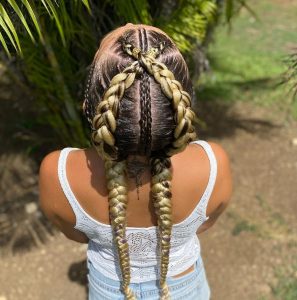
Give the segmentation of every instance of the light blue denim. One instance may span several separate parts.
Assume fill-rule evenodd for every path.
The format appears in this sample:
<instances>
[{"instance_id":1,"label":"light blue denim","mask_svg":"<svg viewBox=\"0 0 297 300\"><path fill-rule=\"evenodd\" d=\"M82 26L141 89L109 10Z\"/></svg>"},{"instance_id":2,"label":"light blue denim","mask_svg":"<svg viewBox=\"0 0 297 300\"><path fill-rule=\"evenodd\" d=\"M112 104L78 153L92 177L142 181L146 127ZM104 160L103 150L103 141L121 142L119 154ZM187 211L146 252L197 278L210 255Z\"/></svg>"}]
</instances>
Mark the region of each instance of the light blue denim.
<instances>
[{"instance_id":1,"label":"light blue denim","mask_svg":"<svg viewBox=\"0 0 297 300\"><path fill-rule=\"evenodd\" d=\"M196 262L194 270L178 278L167 277L167 283L169 287L171 299L174 300L210 300L210 289L207 280L201 256ZM120 282L114 280L106 277L96 270L90 261L88 261L88 266L89 272L88 276L89 284L89 300L123 300L125 299L120 290ZM131 283L130 285L137 299L154 300L159 300L160 294L160 290L158 286L158 281L153 280L141 283Z\"/></svg>"}]
</instances>

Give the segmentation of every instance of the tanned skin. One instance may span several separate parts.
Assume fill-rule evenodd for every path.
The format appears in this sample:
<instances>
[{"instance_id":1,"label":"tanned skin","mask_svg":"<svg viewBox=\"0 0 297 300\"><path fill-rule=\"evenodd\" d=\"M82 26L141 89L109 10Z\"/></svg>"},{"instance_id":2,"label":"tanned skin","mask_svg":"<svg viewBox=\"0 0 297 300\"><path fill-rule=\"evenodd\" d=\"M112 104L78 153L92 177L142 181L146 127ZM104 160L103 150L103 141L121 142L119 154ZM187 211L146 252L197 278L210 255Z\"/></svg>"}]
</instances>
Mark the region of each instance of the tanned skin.
<instances>
[{"instance_id":1,"label":"tanned skin","mask_svg":"<svg viewBox=\"0 0 297 300\"><path fill-rule=\"evenodd\" d=\"M74 150L69 153L66 167L68 180L71 188L83 209L92 217L102 223L109 224L108 194L105 177L103 161L92 147L87 149ZM181 222L189 215L198 203L208 183L210 168L209 159L201 146L191 143L183 152L175 155L171 158L172 164L172 206L174 224ZM63 232L66 237L79 243L88 243L87 236L74 228L76 219L72 209L60 186L57 170L60 151L54 151L46 156L41 163L39 177L40 203L41 209L51 222ZM227 154L221 146L209 141L216 157L218 168L215 186L207 207L206 215L210 218L196 231L200 234L211 227L228 205L232 192L232 179L229 160ZM142 185L139 189L139 200L137 194L135 180L128 178L128 190L127 227L145 227L156 226L157 222L150 197L150 187L151 177L149 169L142 174ZM181 276L194 269L192 267L175 277ZM137 158L145 161L144 157Z\"/></svg>"}]
</instances>

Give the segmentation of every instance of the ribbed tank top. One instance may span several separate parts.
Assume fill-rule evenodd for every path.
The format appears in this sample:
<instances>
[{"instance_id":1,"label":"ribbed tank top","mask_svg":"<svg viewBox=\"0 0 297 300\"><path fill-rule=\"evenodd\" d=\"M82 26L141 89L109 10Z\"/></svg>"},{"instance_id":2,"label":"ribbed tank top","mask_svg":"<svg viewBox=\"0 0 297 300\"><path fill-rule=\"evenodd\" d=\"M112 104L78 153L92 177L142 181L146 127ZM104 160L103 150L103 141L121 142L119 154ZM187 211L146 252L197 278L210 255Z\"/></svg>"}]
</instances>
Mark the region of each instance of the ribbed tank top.
<instances>
[{"instance_id":1,"label":"ribbed tank top","mask_svg":"<svg viewBox=\"0 0 297 300\"><path fill-rule=\"evenodd\" d=\"M63 148L60 154L58 165L58 174L60 183L64 193L72 208L76 217L76 223L74 228L84 233L89 239L87 253L87 257L96 269L104 275L112 279L117 280L121 280L120 269L117 254L113 241L112 229L111 226L100 222L91 217L82 207L72 191L67 178L66 167L66 163L69 152L78 148ZM199 145L204 149L209 159L210 165L210 171L209 180L205 190L199 202L189 216L181 222L173 225L169 261L168 276L174 276L186 270L195 263L200 256L200 244L196 233L198 229L208 218L206 215L206 208L214 187L217 173L217 164L215 156L211 147L206 141L199 140L191 143ZM129 248L131 272L131 283L137 283L159 279L159 274L160 270L159 266L158 233L156 225L149 227L127 227L126 232Z\"/></svg>"}]
</instances>

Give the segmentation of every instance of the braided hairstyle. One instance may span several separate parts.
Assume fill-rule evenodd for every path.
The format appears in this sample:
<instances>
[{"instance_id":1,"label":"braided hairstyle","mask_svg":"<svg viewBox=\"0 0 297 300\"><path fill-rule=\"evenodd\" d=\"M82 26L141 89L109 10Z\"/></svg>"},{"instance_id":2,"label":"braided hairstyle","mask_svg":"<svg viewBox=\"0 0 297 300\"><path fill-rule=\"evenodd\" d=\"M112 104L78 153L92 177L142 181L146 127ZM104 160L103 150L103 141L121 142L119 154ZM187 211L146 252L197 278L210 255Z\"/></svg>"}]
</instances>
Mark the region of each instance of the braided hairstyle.
<instances>
[{"instance_id":1,"label":"braided hairstyle","mask_svg":"<svg viewBox=\"0 0 297 300\"><path fill-rule=\"evenodd\" d=\"M93 62L88 81L83 108L92 130L92 140L94 147L105 162L105 170L107 181L110 217L122 275L122 291L127 299L136 299L129 285L131 276L130 271L129 248L126 236L126 215L127 201L126 160L129 155L142 155L150 158L151 174L151 196L157 217L160 241L160 279L161 300L169 299L169 292L166 282L168 267L172 226L171 183L171 156L184 150L188 143L196 138L193 122L195 115L191 108L192 87L187 67L183 57L169 37L159 29L149 26L128 24L107 35L102 42Z\"/></svg>"}]
</instances>

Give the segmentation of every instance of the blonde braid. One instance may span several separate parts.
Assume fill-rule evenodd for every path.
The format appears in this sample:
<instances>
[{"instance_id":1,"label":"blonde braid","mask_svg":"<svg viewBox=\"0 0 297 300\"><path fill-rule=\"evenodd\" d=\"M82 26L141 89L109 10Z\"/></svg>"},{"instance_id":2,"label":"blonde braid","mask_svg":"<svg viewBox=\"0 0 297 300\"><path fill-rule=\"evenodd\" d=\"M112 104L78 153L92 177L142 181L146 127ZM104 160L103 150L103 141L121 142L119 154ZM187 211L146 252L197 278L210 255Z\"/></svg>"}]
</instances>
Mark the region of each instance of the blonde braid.
<instances>
[{"instance_id":1,"label":"blonde braid","mask_svg":"<svg viewBox=\"0 0 297 300\"><path fill-rule=\"evenodd\" d=\"M175 114L176 127L174 131L174 140L171 146L165 150L167 156L169 157L184 150L188 143L196 138L195 128L192 123L195 118L195 114L191 108L191 102L190 95L184 90L179 82L175 78L172 72L162 63L156 61L156 58L164 48L164 44L160 44L158 48L150 48L146 53L142 53L139 48L135 48L132 44L127 44L122 46L125 52L139 61L149 74L151 74L160 85L163 92L168 98L172 100ZM154 205L156 214L158 218L158 226L160 234L161 246L161 255L160 286L162 290L161 300L165 300L170 299L169 290L166 282L166 278L168 270L171 234L172 228L171 190L171 186L170 181L172 176L170 169L171 163L169 158L151 158L152 182L152 198Z\"/></svg>"},{"instance_id":2,"label":"blonde braid","mask_svg":"<svg viewBox=\"0 0 297 300\"><path fill-rule=\"evenodd\" d=\"M134 63L112 78L109 88L105 92L101 101L96 110L96 114L93 119L93 126L94 130L92 134L92 138L95 148L100 156L105 160L105 171L109 193L108 197L109 203L109 209L111 224L113 230L115 243L117 247L122 277L122 284L121 288L127 300L137 300L129 286L131 277L130 272L129 246L126 237L126 211L128 199L127 194L127 186L125 173L126 171L126 161L117 162L117 149L115 145L114 133L116 129L116 119L118 112L119 102L122 98L126 89L127 89L133 84L136 74L141 71L138 62Z\"/></svg>"},{"instance_id":3,"label":"blonde braid","mask_svg":"<svg viewBox=\"0 0 297 300\"><path fill-rule=\"evenodd\" d=\"M195 139L196 135L194 127L192 123L195 117L194 113L191 109L191 101L190 96L187 92L183 90L181 85L174 77L173 73L163 64L155 60L155 58L158 53L158 49L151 49L151 50L141 57L141 60L148 72L154 76L155 80L159 83L164 94L170 99L172 99L175 115L176 127L174 131L174 140L171 147L166 149L166 153L169 157L184 150L189 142ZM170 186L171 174L170 169L170 165L163 164L158 160L156 160L157 165L156 167L160 168L159 175L153 176L153 187L152 191L156 202L157 199L156 208L156 212L158 216L161 239L161 271L160 284L162 291L161 300L165 300L170 299L168 287L166 283L166 277L168 269L170 246L170 242L172 227L171 195Z\"/></svg>"},{"instance_id":4,"label":"blonde braid","mask_svg":"<svg viewBox=\"0 0 297 300\"><path fill-rule=\"evenodd\" d=\"M160 276L161 300L165 300L170 299L168 285L167 287L166 279L168 268L169 260L170 244L172 225L171 186L171 180L172 176L170 168L171 164L170 158L152 158L150 162L151 163L152 181L152 198L155 209L156 214L158 218L158 226L160 234L160 243L161 261L161 265Z\"/></svg>"},{"instance_id":5,"label":"blonde braid","mask_svg":"<svg viewBox=\"0 0 297 300\"><path fill-rule=\"evenodd\" d=\"M148 52L141 56L141 60L146 69L150 74L154 76L155 80L159 83L163 92L173 103L173 107L175 111L175 115L176 127L174 131L174 141L171 148L166 151L167 155L170 156L179 152L183 151L186 147L188 143L196 138L196 134L195 129L193 125L193 121L195 118L195 114L191 108L191 98L189 94L185 91L183 89L179 81L175 80L175 78L173 74L164 64L159 62L155 59L159 52L158 48L151 48Z\"/></svg>"},{"instance_id":6,"label":"blonde braid","mask_svg":"<svg viewBox=\"0 0 297 300\"><path fill-rule=\"evenodd\" d=\"M122 277L122 284L121 288L127 300L134 300L136 299L130 287L129 288L130 280L130 269L129 248L128 243L126 237L126 211L128 199L127 196L127 185L125 173L126 169L126 161L117 162L108 160L105 163L105 171L109 193L108 197L109 201L109 209L111 224L113 229L114 235L114 240L117 246Z\"/></svg>"},{"instance_id":7,"label":"blonde braid","mask_svg":"<svg viewBox=\"0 0 297 300\"><path fill-rule=\"evenodd\" d=\"M111 81L109 88L105 92L102 100L99 104L96 110L96 114L93 119L93 126L94 130L92 133L92 139L95 145L99 150L99 152L103 159L107 160L109 159L113 160L117 159L117 149L115 145L115 139L113 135L116 129L116 119L118 112L119 102L122 98L126 89L128 89L133 83L135 79L136 74L141 71L138 62L134 62L133 64L126 68L120 73L114 76Z\"/></svg>"}]
</instances>

